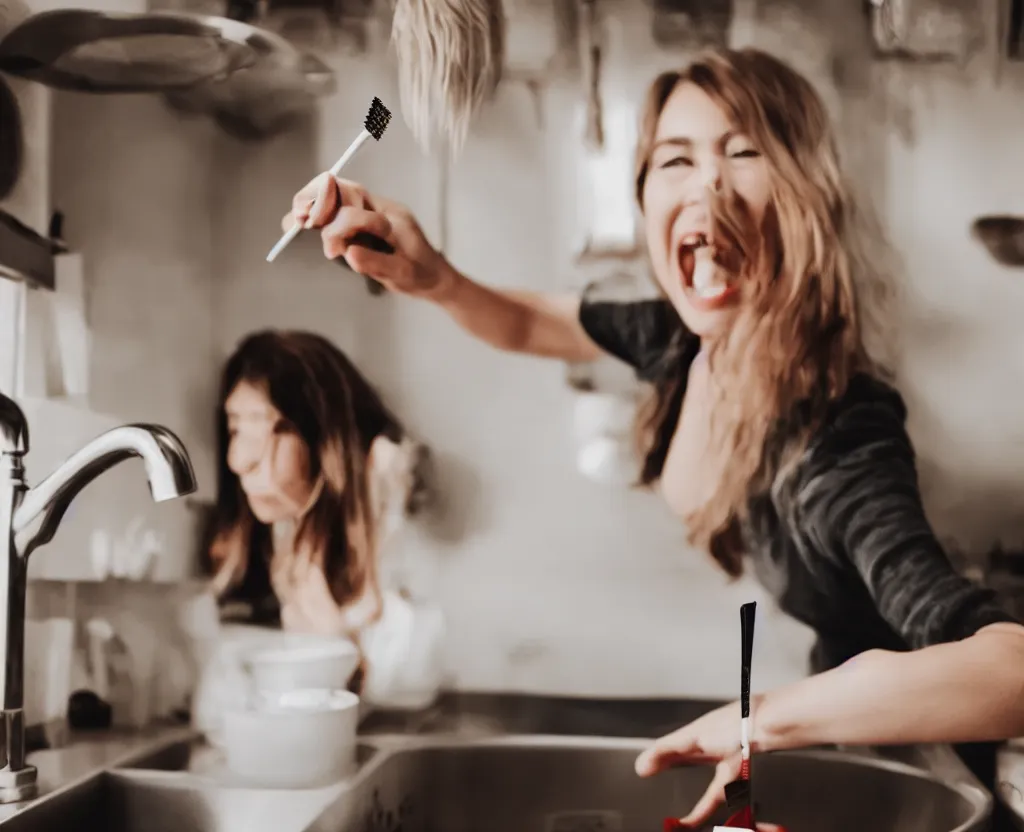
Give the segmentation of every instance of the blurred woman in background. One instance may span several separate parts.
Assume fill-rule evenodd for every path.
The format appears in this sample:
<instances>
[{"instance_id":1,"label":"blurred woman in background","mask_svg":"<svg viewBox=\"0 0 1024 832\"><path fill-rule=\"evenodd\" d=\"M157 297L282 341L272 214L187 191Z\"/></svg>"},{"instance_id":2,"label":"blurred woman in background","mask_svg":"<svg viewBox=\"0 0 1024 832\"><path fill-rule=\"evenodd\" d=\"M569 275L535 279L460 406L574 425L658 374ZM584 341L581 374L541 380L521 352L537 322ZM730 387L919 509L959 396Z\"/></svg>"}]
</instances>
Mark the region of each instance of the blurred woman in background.
<instances>
[{"instance_id":1,"label":"blurred woman in background","mask_svg":"<svg viewBox=\"0 0 1024 832\"><path fill-rule=\"evenodd\" d=\"M413 440L350 360L327 339L313 333L266 331L247 336L226 363L222 378L218 416L219 470L215 526L209 553L214 588L225 607L243 605L251 622L281 626L287 632L352 639L362 651L361 695L378 703L403 699L407 687L422 688L424 662L436 673L440 635L428 626L399 640L406 648L396 650L396 639L382 636L409 618L409 602L393 555L389 562L381 558L402 521L422 508L427 492L424 477L428 455L423 445Z\"/></svg>"}]
</instances>

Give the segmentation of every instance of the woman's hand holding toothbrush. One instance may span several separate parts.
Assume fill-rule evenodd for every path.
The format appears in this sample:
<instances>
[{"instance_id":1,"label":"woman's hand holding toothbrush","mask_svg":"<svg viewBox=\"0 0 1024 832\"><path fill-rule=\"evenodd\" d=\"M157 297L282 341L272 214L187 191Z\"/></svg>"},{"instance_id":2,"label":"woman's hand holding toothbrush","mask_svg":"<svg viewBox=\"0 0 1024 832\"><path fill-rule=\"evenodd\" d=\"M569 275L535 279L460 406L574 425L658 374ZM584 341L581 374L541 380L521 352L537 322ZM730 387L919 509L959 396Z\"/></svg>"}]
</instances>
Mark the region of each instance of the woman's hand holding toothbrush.
<instances>
[{"instance_id":1,"label":"woman's hand holding toothbrush","mask_svg":"<svg viewBox=\"0 0 1024 832\"><path fill-rule=\"evenodd\" d=\"M739 777L741 764L740 703L733 702L708 713L694 721L658 739L636 759L635 768L638 775L648 778L675 766L716 764L714 778L702 797L687 815L675 822L674 828L680 830L705 828L710 819L725 801L724 790L726 785ZM784 832L783 828L772 824L757 823L758 832ZM756 711L757 695L751 697L752 710Z\"/></svg>"},{"instance_id":2,"label":"woman's hand holding toothbrush","mask_svg":"<svg viewBox=\"0 0 1024 832\"><path fill-rule=\"evenodd\" d=\"M309 229L320 229L324 255L331 260L343 258L354 271L379 282L391 291L427 299L437 299L450 289L457 277L443 256L430 245L412 213L399 203L370 194L359 184L323 173L312 180L294 196L292 209L282 220L282 228L286 230L298 223Z\"/></svg>"}]
</instances>

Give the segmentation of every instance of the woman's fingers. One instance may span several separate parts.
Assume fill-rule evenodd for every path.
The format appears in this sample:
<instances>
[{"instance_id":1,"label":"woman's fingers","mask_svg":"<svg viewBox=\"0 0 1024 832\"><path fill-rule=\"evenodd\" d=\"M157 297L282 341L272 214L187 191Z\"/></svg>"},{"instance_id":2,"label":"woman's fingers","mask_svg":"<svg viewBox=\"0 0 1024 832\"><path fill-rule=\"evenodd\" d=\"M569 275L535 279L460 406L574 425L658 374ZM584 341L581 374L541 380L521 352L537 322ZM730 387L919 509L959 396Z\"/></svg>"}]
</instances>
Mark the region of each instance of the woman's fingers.
<instances>
[{"instance_id":1,"label":"woman's fingers","mask_svg":"<svg viewBox=\"0 0 1024 832\"><path fill-rule=\"evenodd\" d=\"M740 771L741 758L739 754L720 761L716 767L714 776L706 791L688 815L681 819L684 825L697 826L706 822L725 801L724 789L727 784L737 779Z\"/></svg>"},{"instance_id":2,"label":"woman's fingers","mask_svg":"<svg viewBox=\"0 0 1024 832\"><path fill-rule=\"evenodd\" d=\"M359 207L344 206L338 210L332 221L322 229L321 234L325 256L332 260L345 255L357 234L369 235L389 243L393 249L391 222L384 214ZM370 277L377 277L373 273Z\"/></svg>"},{"instance_id":3,"label":"woman's fingers","mask_svg":"<svg viewBox=\"0 0 1024 832\"><path fill-rule=\"evenodd\" d=\"M369 196L363 187L356 183L336 178L329 173L322 173L312 180L295 194L292 201L292 209L282 221L282 230L288 230L296 223L305 228L321 228L333 221L338 210L343 206L362 208L370 207Z\"/></svg>"},{"instance_id":4,"label":"woman's fingers","mask_svg":"<svg viewBox=\"0 0 1024 832\"><path fill-rule=\"evenodd\" d=\"M698 764L710 762L697 745L694 733L691 729L691 723L657 739L654 743L638 756L635 762L635 772L642 777L653 776L670 767L682 764Z\"/></svg>"},{"instance_id":5,"label":"woman's fingers","mask_svg":"<svg viewBox=\"0 0 1024 832\"><path fill-rule=\"evenodd\" d=\"M346 263L358 274L372 279L382 284L387 288L403 287L404 283L400 275L405 271L405 264L391 255L377 252L357 245L349 246L345 259Z\"/></svg>"},{"instance_id":6,"label":"woman's fingers","mask_svg":"<svg viewBox=\"0 0 1024 832\"><path fill-rule=\"evenodd\" d=\"M317 219L324 221L324 215L331 216L338 202L338 196L337 185L333 177L327 173L323 173L314 178L293 196L290 218L286 217L282 224L289 228L296 223L305 227L312 222L314 213Z\"/></svg>"}]
</instances>

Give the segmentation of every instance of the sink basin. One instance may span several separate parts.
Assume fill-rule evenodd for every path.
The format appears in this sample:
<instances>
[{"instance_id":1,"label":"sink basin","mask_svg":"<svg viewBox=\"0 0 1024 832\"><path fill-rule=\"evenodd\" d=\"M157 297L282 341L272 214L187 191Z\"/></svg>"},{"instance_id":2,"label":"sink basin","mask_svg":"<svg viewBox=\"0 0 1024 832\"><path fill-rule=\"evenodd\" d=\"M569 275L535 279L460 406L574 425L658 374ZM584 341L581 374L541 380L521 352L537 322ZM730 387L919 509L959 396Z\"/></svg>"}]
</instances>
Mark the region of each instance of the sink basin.
<instances>
[{"instance_id":1,"label":"sink basin","mask_svg":"<svg viewBox=\"0 0 1024 832\"><path fill-rule=\"evenodd\" d=\"M710 767L681 768L648 780L635 776L632 762L646 743L632 740L537 737L510 737L483 741L426 741L415 747L396 748L367 768L360 780L321 815L307 832L608 832L658 832L665 816L682 816L690 810L712 778ZM970 786L953 786L909 766L840 751L804 751L770 754L755 760L754 771L761 820L784 824L790 832L975 832L985 829L991 800L983 790Z\"/></svg>"},{"instance_id":2,"label":"sink basin","mask_svg":"<svg viewBox=\"0 0 1024 832\"><path fill-rule=\"evenodd\" d=\"M323 810L323 803L308 792L300 791L224 788L202 783L186 775L122 772L104 772L61 793L56 793L4 821L1 828L6 832L253 832L303 829Z\"/></svg>"},{"instance_id":3,"label":"sink basin","mask_svg":"<svg viewBox=\"0 0 1024 832\"><path fill-rule=\"evenodd\" d=\"M144 779L139 780L116 773L103 773L60 794L56 794L5 822L4 832L45 832L99 830L115 832L190 830L197 832L212 832L219 829L217 813L220 808L210 796L195 788L180 788L171 782L157 783Z\"/></svg>"},{"instance_id":4,"label":"sink basin","mask_svg":"<svg viewBox=\"0 0 1024 832\"><path fill-rule=\"evenodd\" d=\"M217 751L192 740L173 741L144 751L108 770L48 796L0 820L0 832L660 832L665 816L682 816L690 810L712 778L710 767L680 768L651 779L639 779L632 768L636 756L648 743L635 739L523 735L472 737L451 734L419 737L383 735L360 745L360 769L352 779L320 790L254 789L230 781L217 766ZM805 750L760 756L753 763L761 820L784 824L790 832L985 832L991 809L991 797L977 785L949 782L911 766L854 752Z\"/></svg>"},{"instance_id":5,"label":"sink basin","mask_svg":"<svg viewBox=\"0 0 1024 832\"><path fill-rule=\"evenodd\" d=\"M196 759L208 753L209 746L199 738L187 738L148 749L122 762L117 769L137 769L154 771L177 772L189 771L195 763Z\"/></svg>"}]
</instances>

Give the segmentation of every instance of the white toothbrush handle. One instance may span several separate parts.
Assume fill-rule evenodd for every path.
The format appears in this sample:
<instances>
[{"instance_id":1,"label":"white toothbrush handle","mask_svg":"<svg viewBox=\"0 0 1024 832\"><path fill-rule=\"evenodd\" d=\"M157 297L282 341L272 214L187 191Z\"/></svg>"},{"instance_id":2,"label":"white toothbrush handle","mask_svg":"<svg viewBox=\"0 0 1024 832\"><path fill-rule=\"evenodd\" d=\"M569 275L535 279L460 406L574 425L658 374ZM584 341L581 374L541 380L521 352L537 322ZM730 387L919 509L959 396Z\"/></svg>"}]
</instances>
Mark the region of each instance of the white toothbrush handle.
<instances>
[{"instance_id":1,"label":"white toothbrush handle","mask_svg":"<svg viewBox=\"0 0 1024 832\"><path fill-rule=\"evenodd\" d=\"M302 229L302 225L296 222L280 239L274 246L268 254L265 261L272 263L277 257L287 246L293 240L296 238Z\"/></svg>"},{"instance_id":2,"label":"white toothbrush handle","mask_svg":"<svg viewBox=\"0 0 1024 832\"><path fill-rule=\"evenodd\" d=\"M330 168L329 173L333 176L337 176L360 148L372 135L364 129L360 133L339 160ZM271 264L279 255L298 235L302 229L302 224L296 223L284 234L267 255L266 261Z\"/></svg>"},{"instance_id":3,"label":"white toothbrush handle","mask_svg":"<svg viewBox=\"0 0 1024 832\"><path fill-rule=\"evenodd\" d=\"M364 129L361 132L342 156L329 171L332 176L337 176L344 167L367 140L371 138L371 134Z\"/></svg>"}]
</instances>

